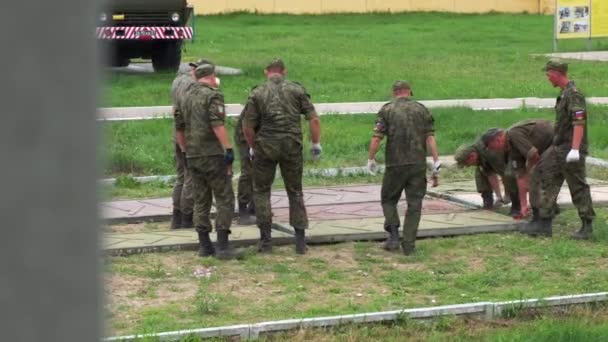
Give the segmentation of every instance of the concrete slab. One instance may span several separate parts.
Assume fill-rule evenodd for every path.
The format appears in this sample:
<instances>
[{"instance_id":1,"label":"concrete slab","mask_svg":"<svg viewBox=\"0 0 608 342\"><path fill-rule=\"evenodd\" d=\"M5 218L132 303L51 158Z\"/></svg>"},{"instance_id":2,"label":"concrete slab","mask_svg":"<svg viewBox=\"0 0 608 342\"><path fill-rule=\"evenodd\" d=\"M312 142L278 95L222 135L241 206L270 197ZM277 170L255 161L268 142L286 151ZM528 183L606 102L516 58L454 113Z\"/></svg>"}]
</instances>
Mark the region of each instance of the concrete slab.
<instances>
[{"instance_id":1,"label":"concrete slab","mask_svg":"<svg viewBox=\"0 0 608 342\"><path fill-rule=\"evenodd\" d=\"M470 180L465 180L441 184L435 188L429 189L429 195L467 205L474 207L482 207L482 200L480 196L476 191L474 181ZM592 179L587 179L591 189L591 195L595 206L604 206L608 205L608 182ZM557 201L561 208L566 208L573 207L571 196L566 183L564 183Z\"/></svg>"},{"instance_id":2,"label":"concrete slab","mask_svg":"<svg viewBox=\"0 0 608 342\"><path fill-rule=\"evenodd\" d=\"M524 107L529 108L553 108L555 104L555 98L543 98L528 97L524 98L469 99L435 100L421 100L420 102L429 108L440 108L461 107L470 108L474 110L504 110L515 109ZM154 107L114 107L98 108L98 120L116 121L125 120L139 120L161 118L172 118L171 111L171 106L156 106ZM342 114L362 114L377 113L385 102L355 102L351 103L321 103L315 104L319 115ZM238 116L242 110L243 106L239 104L226 104L226 112L228 116ZM588 104L608 105L608 97L591 97L586 99Z\"/></svg>"},{"instance_id":3,"label":"concrete slab","mask_svg":"<svg viewBox=\"0 0 608 342\"><path fill-rule=\"evenodd\" d=\"M106 69L112 72L120 74L153 74L154 70L151 63L132 63L125 67L110 67ZM240 69L223 66L217 66L216 71L218 75L240 75L244 72ZM190 70L190 66L186 63L181 63L179 67L179 72L186 72Z\"/></svg>"},{"instance_id":4,"label":"concrete slab","mask_svg":"<svg viewBox=\"0 0 608 342\"><path fill-rule=\"evenodd\" d=\"M545 54L544 56L548 57L552 59L563 59L576 60L591 61L595 61L608 62L608 51L586 51L584 52L579 52L557 53Z\"/></svg>"}]
</instances>

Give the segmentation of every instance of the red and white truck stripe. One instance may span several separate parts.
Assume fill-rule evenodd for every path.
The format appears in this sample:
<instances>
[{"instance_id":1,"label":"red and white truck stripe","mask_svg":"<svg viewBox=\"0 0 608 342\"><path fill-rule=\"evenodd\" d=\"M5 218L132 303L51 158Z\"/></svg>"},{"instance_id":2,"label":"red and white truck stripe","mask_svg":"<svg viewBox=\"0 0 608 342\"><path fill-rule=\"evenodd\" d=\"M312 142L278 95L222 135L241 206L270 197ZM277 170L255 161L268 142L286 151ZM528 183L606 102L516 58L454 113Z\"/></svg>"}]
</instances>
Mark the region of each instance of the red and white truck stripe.
<instances>
[{"instance_id":1,"label":"red and white truck stripe","mask_svg":"<svg viewBox=\"0 0 608 342\"><path fill-rule=\"evenodd\" d=\"M96 32L97 39L118 40L149 40L160 39L167 40L174 39L172 40L192 39L193 33L192 27L174 27L170 26L162 27L132 27L111 26L107 27L97 27Z\"/></svg>"}]
</instances>

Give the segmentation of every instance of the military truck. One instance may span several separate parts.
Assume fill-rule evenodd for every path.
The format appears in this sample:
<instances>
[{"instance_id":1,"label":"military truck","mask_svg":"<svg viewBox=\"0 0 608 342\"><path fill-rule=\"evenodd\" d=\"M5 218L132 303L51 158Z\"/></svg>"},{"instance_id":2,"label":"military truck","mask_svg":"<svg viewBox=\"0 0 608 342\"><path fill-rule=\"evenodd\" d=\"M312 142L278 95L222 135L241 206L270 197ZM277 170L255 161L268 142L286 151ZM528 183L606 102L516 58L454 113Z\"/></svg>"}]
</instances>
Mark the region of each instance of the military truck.
<instances>
[{"instance_id":1,"label":"military truck","mask_svg":"<svg viewBox=\"0 0 608 342\"><path fill-rule=\"evenodd\" d=\"M109 0L99 16L99 24L96 31L97 38L108 53L107 58L109 63L113 66L127 66L132 58L151 59L154 70L177 70L181 60L181 52L183 41L193 39L194 14L192 6L188 5L186 0Z\"/></svg>"}]
</instances>

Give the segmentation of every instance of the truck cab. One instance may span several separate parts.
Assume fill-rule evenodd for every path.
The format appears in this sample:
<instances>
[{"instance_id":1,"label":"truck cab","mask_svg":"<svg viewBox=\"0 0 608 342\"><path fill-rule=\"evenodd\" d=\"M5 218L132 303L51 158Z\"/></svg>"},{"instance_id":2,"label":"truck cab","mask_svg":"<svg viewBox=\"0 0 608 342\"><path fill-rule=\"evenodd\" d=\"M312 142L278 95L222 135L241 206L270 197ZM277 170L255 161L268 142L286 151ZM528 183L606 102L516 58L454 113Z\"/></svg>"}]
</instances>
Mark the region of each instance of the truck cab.
<instances>
[{"instance_id":1,"label":"truck cab","mask_svg":"<svg viewBox=\"0 0 608 342\"><path fill-rule=\"evenodd\" d=\"M194 12L192 6L188 5L186 0L110 0L99 15L99 22L96 32L97 38L106 50L108 54L108 60L112 66L127 66L132 58L151 59L155 71L174 71L178 69L181 61L181 52L183 41L193 39Z\"/></svg>"}]
</instances>

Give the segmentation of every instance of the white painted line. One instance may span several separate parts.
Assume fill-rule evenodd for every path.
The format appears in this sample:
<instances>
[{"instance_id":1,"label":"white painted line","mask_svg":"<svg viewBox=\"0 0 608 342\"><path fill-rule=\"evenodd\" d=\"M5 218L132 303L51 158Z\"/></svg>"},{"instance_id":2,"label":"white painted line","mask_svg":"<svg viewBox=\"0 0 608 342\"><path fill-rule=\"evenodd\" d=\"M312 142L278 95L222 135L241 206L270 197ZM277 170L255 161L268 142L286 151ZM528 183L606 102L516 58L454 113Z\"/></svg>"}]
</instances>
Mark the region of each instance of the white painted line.
<instances>
[{"instance_id":1,"label":"white painted line","mask_svg":"<svg viewBox=\"0 0 608 342\"><path fill-rule=\"evenodd\" d=\"M590 303L603 302L608 300L608 292L598 293L553 297L502 302L484 302L423 308L408 309L368 313L314 318L294 319L212 328L185 330L155 334L135 335L120 337L112 337L104 339L104 341L137 341L147 337L157 338L163 341L176 341L184 337L192 335L205 338L225 336L238 336L243 339L257 338L260 333L274 332L306 328L314 328L338 326L344 324L350 324L389 321L394 321L402 317L412 319L429 319L442 316L479 316L485 319L491 319L501 314L507 309L518 308L529 308L533 307L544 308L559 306L566 306Z\"/></svg>"}]
</instances>

